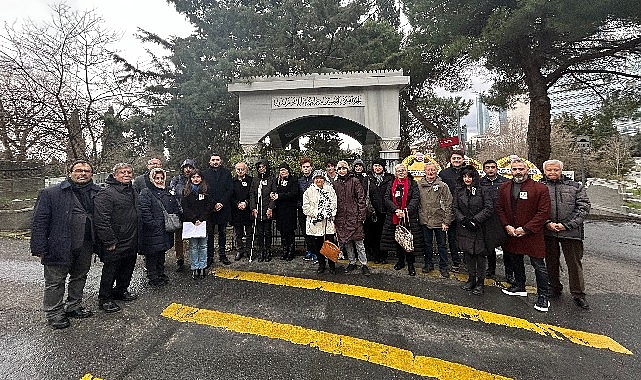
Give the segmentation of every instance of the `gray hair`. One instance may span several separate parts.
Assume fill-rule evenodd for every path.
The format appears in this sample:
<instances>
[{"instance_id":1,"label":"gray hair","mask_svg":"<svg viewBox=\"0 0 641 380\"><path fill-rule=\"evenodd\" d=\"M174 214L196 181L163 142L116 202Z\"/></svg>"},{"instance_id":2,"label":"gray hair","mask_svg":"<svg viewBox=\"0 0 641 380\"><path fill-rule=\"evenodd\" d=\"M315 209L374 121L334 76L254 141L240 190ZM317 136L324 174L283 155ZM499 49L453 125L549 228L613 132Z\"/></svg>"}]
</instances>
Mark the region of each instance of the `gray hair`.
<instances>
[{"instance_id":1,"label":"gray hair","mask_svg":"<svg viewBox=\"0 0 641 380\"><path fill-rule=\"evenodd\" d=\"M550 159L552 160L548 160L543 163L543 170L545 170L546 166L549 165L558 165L562 171L563 169L563 162L559 160L555 159Z\"/></svg>"},{"instance_id":2,"label":"gray hair","mask_svg":"<svg viewBox=\"0 0 641 380\"><path fill-rule=\"evenodd\" d=\"M133 172L133 168L131 164L125 163L118 163L113 167L112 171L113 173L117 173L117 171L121 169L128 168L132 170Z\"/></svg>"},{"instance_id":3,"label":"gray hair","mask_svg":"<svg viewBox=\"0 0 641 380\"><path fill-rule=\"evenodd\" d=\"M394 165L394 171L395 173L397 169L401 167L405 168L406 170L407 168L407 166L405 164L401 163Z\"/></svg>"}]
</instances>

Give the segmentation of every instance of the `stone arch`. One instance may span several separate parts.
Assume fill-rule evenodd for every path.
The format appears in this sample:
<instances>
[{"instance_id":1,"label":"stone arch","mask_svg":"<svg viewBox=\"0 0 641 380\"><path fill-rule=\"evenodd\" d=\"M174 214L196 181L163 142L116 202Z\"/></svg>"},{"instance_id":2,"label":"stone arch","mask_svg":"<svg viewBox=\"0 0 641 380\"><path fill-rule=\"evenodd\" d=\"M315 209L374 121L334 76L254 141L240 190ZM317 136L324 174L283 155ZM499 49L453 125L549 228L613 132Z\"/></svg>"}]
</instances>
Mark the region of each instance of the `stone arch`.
<instances>
[{"instance_id":1,"label":"stone arch","mask_svg":"<svg viewBox=\"0 0 641 380\"><path fill-rule=\"evenodd\" d=\"M368 72L339 72L319 74L246 78L238 80L228 86L228 90L239 96L240 143L248 154L266 136L270 136L270 143L277 147L282 147L298 136L319 129L336 130L356 138L359 142L367 144L381 142L381 157L390 160L398 160L398 145L400 135L399 91L409 83L409 77L403 75L401 71L372 71ZM325 122L336 122L332 128L323 127Z\"/></svg>"}]
</instances>

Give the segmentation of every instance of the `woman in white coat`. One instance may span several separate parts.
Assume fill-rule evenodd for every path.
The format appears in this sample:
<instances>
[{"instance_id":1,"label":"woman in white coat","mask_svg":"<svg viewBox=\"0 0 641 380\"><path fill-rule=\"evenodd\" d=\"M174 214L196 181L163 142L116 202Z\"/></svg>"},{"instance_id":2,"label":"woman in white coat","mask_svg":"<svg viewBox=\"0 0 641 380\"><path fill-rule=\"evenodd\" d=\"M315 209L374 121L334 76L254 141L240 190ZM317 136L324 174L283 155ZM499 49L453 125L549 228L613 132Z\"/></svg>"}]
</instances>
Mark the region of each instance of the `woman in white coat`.
<instances>
[{"instance_id":1,"label":"woman in white coat","mask_svg":"<svg viewBox=\"0 0 641 380\"><path fill-rule=\"evenodd\" d=\"M311 252L317 256L319 265L317 271L319 274L324 272L326 268L326 258L319 252L325 240L329 240L335 243L335 229L333 221L337 210L337 201L336 194L332 186L326 182L325 174L322 170L317 170L312 174L313 182L304 193L302 207L303 212L306 216L306 233L310 237L311 247ZM335 263L329 259L329 272L335 274Z\"/></svg>"}]
</instances>

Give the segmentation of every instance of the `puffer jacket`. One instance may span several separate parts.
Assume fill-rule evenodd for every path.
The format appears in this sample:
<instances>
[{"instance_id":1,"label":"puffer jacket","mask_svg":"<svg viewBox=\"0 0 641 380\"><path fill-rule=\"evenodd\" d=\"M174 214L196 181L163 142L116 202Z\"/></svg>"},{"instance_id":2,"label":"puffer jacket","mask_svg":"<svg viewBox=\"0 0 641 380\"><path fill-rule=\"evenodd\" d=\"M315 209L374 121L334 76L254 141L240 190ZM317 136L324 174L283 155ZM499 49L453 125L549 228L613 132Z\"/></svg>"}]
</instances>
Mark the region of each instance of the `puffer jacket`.
<instances>
[{"instance_id":1,"label":"puffer jacket","mask_svg":"<svg viewBox=\"0 0 641 380\"><path fill-rule=\"evenodd\" d=\"M456 219L458 223L457 234L457 242L459 250L467 254L486 254L486 249L484 234L483 226L493 213L492 209L493 205L492 203L491 194L486 194L481 187L476 186L472 186L470 190L465 187L457 189L453 198L453 208ZM466 218L473 221L476 227L461 222Z\"/></svg>"},{"instance_id":2,"label":"puffer jacket","mask_svg":"<svg viewBox=\"0 0 641 380\"><path fill-rule=\"evenodd\" d=\"M418 187L420 196L419 215L419 223L429 228L441 228L442 224L448 225L453 221L452 208L452 195L447 184L438 177L430 184L423 176L418 183Z\"/></svg>"},{"instance_id":3,"label":"puffer jacket","mask_svg":"<svg viewBox=\"0 0 641 380\"><path fill-rule=\"evenodd\" d=\"M580 183L574 181L562 175L558 181L552 181L546 178L540 181L548 187L551 200L551 205L550 218L547 222L561 223L567 229L557 232L544 229L545 235L560 238L582 240L584 237L584 227L583 223L591 208L590 202L587 196L585 187Z\"/></svg>"},{"instance_id":4,"label":"puffer jacket","mask_svg":"<svg viewBox=\"0 0 641 380\"><path fill-rule=\"evenodd\" d=\"M102 262L112 262L138 253L140 223L138 209L138 195L130 182L126 184L118 182L111 173L105 181L106 185L94 198L94 224L97 239L101 247L99 254ZM105 248L115 244L115 250L109 252Z\"/></svg>"},{"instance_id":5,"label":"puffer jacket","mask_svg":"<svg viewBox=\"0 0 641 380\"><path fill-rule=\"evenodd\" d=\"M139 196L139 208L142 227L140 253L145 255L160 252L164 252L173 246L174 240L174 232L165 232L165 227L163 210L159 202L161 201L167 213L180 215L180 207L177 199L166 190L154 186L154 188L146 188L142 190Z\"/></svg>"}]
</instances>

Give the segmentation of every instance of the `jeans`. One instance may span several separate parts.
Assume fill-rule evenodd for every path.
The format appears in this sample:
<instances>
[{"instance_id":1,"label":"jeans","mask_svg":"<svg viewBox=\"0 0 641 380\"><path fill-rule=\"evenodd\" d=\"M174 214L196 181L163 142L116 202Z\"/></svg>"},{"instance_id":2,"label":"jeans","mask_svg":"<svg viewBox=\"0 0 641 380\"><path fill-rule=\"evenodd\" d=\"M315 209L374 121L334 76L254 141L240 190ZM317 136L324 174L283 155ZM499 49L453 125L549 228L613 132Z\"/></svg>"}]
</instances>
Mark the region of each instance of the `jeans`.
<instances>
[{"instance_id":1,"label":"jeans","mask_svg":"<svg viewBox=\"0 0 641 380\"><path fill-rule=\"evenodd\" d=\"M534 269L536 278L537 292L538 295L548 297L549 295L549 282L547 269L544 258L530 257L530 262ZM521 288L525 287L526 278L524 262L524 255L514 254L512 256L513 261L512 261L516 285Z\"/></svg>"},{"instance_id":2,"label":"jeans","mask_svg":"<svg viewBox=\"0 0 641 380\"><path fill-rule=\"evenodd\" d=\"M77 250L72 250L73 262L68 266L63 266L45 265L44 269L45 289L44 287L43 307L46 317L50 319L56 316L63 315L67 311L72 311L81 307L83 292L91 263L91 243L85 243L85 246ZM69 276L69 280L67 288L67 298L64 303L65 285L67 276Z\"/></svg>"},{"instance_id":3,"label":"jeans","mask_svg":"<svg viewBox=\"0 0 641 380\"><path fill-rule=\"evenodd\" d=\"M207 237L202 237L198 238L189 238L189 254L191 263L190 268L191 270L202 269L206 268L207 260Z\"/></svg>"},{"instance_id":4,"label":"jeans","mask_svg":"<svg viewBox=\"0 0 641 380\"><path fill-rule=\"evenodd\" d=\"M430 228L426 226L423 226L424 246L425 267L431 266L433 253L432 251L433 243L433 239L436 238L439 257L439 269L443 270L448 268L447 259L447 255L446 232L439 228Z\"/></svg>"},{"instance_id":5,"label":"jeans","mask_svg":"<svg viewBox=\"0 0 641 380\"><path fill-rule=\"evenodd\" d=\"M362 265L367 265L367 259L365 251L365 248L363 240L358 240L354 241L349 241L345 244L344 244L350 264L356 264L356 256L354 246L355 244L358 257L358 259Z\"/></svg>"}]
</instances>

